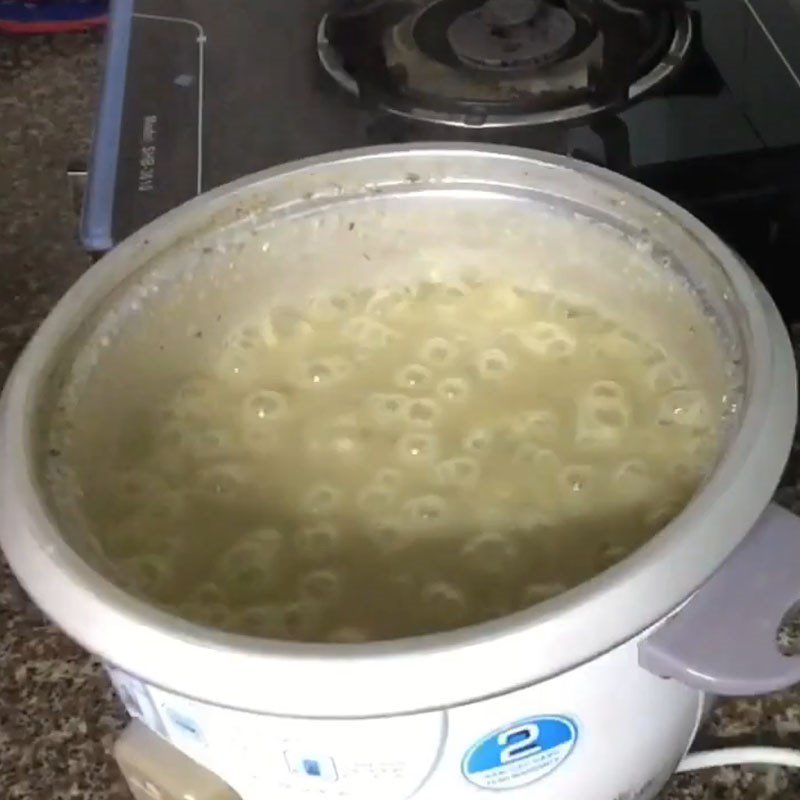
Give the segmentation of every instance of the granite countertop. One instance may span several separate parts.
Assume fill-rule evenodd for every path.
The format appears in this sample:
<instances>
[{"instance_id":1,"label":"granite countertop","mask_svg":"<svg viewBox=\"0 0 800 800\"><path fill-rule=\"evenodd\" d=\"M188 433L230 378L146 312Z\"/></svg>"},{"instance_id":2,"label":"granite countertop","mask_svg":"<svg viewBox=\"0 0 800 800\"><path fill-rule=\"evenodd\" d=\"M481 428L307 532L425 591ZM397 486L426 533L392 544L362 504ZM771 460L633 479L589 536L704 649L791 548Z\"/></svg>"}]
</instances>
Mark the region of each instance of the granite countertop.
<instances>
[{"instance_id":1,"label":"granite countertop","mask_svg":"<svg viewBox=\"0 0 800 800\"><path fill-rule=\"evenodd\" d=\"M90 265L76 240L76 217L66 177L66 165L74 158L85 157L97 90L99 39L91 34L50 38L0 39L0 325L0 386L29 335L69 285ZM110 746L125 720L97 662L41 617L2 564L0 571L0 794L1 800L123 800L129 796L110 756ZM766 698L730 702L718 708L702 736L705 744L775 743L800 748L800 693L799 689ZM796 800L800 795L800 772L792 775L778 768L760 770L731 768L675 779L661 800ZM781 489L781 501L798 507L796 489ZM785 485L795 487L799 477L797 463L787 475Z\"/></svg>"}]
</instances>

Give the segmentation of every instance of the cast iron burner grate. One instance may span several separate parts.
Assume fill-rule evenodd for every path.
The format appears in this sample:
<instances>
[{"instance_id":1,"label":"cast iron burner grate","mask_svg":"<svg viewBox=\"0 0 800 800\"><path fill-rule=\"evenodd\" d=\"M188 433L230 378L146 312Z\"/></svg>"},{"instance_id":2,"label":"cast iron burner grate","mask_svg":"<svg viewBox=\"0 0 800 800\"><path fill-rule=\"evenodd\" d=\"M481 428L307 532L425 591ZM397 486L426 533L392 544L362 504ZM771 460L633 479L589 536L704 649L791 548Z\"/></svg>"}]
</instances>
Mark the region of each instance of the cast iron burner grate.
<instances>
[{"instance_id":1,"label":"cast iron burner grate","mask_svg":"<svg viewBox=\"0 0 800 800\"><path fill-rule=\"evenodd\" d=\"M448 125L493 127L542 124L579 119L609 108L622 108L672 77L687 58L692 37L692 18L678 0L335 0L319 27L317 44L320 60L330 75L363 102L406 117Z\"/></svg>"}]
</instances>

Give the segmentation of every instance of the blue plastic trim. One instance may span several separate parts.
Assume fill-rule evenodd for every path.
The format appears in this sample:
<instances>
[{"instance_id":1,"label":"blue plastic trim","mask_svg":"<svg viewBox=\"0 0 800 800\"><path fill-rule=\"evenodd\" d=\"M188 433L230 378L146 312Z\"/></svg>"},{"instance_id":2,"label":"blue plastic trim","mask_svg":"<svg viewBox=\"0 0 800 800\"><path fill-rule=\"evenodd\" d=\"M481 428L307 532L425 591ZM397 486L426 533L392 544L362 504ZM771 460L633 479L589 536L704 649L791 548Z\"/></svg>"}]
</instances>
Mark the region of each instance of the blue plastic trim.
<instances>
[{"instance_id":1,"label":"blue plastic trim","mask_svg":"<svg viewBox=\"0 0 800 800\"><path fill-rule=\"evenodd\" d=\"M103 252L112 248L114 244L112 232L114 200L127 69L133 14L133 0L112 0L110 18L107 33L105 62L100 104L96 119L89 161L87 186L80 227L80 238L85 248L91 252Z\"/></svg>"},{"instance_id":2,"label":"blue plastic trim","mask_svg":"<svg viewBox=\"0 0 800 800\"><path fill-rule=\"evenodd\" d=\"M78 22L88 19L95 19L106 15L108 11L108 0L75 0L68 2L62 1L55 3L34 4L21 2L9 3L0 3L0 20L22 24L29 23L61 23Z\"/></svg>"}]
</instances>

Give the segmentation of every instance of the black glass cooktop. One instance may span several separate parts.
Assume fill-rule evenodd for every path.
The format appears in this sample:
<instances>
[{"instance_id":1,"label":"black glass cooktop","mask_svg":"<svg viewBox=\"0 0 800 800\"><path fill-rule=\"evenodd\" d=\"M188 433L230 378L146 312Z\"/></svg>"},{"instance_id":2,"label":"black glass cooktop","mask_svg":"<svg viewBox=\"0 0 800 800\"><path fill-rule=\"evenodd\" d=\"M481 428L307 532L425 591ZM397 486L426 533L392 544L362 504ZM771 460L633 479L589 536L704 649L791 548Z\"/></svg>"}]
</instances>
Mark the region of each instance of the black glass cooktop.
<instances>
[{"instance_id":1,"label":"black glass cooktop","mask_svg":"<svg viewBox=\"0 0 800 800\"><path fill-rule=\"evenodd\" d=\"M309 155L370 144L418 141L473 141L508 144L570 154L630 175L682 202L737 247L778 295L789 285L800 228L800 13L783 0L558 0L509 2L476 0L124 0L113 3L102 97L96 127L81 234L86 249L100 253L163 212L200 193L253 171ZM372 6L363 21L364 47L346 44L353 6ZM533 32L527 17L548 13L546 32L537 22ZM445 27L435 28L436 15L451 15ZM453 34L452 19L468 16ZM785 299L784 312L796 315Z\"/></svg>"}]
</instances>

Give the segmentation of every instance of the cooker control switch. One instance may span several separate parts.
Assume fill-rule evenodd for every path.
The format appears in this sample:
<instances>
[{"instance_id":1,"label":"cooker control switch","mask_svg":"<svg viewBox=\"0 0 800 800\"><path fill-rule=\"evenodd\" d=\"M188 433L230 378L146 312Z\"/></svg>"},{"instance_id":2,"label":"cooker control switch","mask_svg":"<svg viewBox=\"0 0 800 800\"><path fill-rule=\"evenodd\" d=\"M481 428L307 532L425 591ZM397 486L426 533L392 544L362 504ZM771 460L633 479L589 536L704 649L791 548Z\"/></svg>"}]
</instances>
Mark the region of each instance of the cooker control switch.
<instances>
[{"instance_id":1,"label":"cooker control switch","mask_svg":"<svg viewBox=\"0 0 800 800\"><path fill-rule=\"evenodd\" d=\"M286 751L284 755L288 767L293 776L304 777L322 782L334 782L338 780L338 776L335 764L331 758L298 751Z\"/></svg>"},{"instance_id":2,"label":"cooker control switch","mask_svg":"<svg viewBox=\"0 0 800 800\"><path fill-rule=\"evenodd\" d=\"M114 756L135 800L227 800L242 800L239 796L217 776L194 761L137 721L132 721L114 745Z\"/></svg>"}]
</instances>

